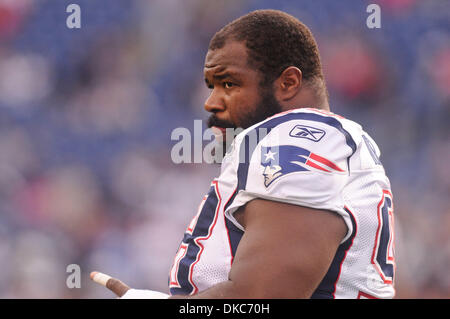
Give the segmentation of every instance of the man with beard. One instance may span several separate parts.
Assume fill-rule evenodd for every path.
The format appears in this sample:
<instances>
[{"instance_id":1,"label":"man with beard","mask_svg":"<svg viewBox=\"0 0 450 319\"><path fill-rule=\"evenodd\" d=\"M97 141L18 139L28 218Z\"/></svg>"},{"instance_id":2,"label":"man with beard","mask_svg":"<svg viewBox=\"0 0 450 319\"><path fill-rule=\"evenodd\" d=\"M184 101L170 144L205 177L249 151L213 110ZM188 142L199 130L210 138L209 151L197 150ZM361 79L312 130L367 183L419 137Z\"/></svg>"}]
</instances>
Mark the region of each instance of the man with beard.
<instances>
[{"instance_id":1,"label":"man with beard","mask_svg":"<svg viewBox=\"0 0 450 319\"><path fill-rule=\"evenodd\" d=\"M170 298L392 298L394 293L393 204L389 181L379 159L380 151L368 134L356 123L330 112L328 98L317 45L309 28L290 15L276 10L257 10L237 19L220 30L211 40L204 67L205 82L211 92L205 103L205 109L212 114L207 124L225 136L226 128L244 128L232 142L222 163L220 175L213 182L197 213L187 228L175 257L169 278ZM124 298L154 298L169 297L153 291L129 289Z\"/></svg>"}]
</instances>

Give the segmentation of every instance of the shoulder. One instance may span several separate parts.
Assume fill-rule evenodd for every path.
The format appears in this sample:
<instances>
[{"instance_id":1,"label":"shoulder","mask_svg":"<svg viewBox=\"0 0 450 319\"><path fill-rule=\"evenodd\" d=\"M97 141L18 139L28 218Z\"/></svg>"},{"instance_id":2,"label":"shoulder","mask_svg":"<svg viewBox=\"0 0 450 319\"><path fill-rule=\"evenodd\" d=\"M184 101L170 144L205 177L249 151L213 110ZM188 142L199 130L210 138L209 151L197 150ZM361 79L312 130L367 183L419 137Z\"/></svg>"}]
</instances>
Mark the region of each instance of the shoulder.
<instances>
[{"instance_id":1,"label":"shoulder","mask_svg":"<svg viewBox=\"0 0 450 319\"><path fill-rule=\"evenodd\" d=\"M335 114L311 109L297 109L291 111L278 114L252 126L242 132L236 137L233 152L233 167L230 171L237 178L236 195L227 208L228 217L232 214L236 208L244 205L253 199L259 198L317 209L333 211L344 217L349 229L352 227L348 214L343 210L344 205L341 191L348 181L350 169L350 158L357 152L361 142L363 132L360 125Z\"/></svg>"},{"instance_id":2,"label":"shoulder","mask_svg":"<svg viewBox=\"0 0 450 319\"><path fill-rule=\"evenodd\" d=\"M272 146L268 144L281 145L302 146L307 147L310 151L314 150L323 153L333 153L340 157L339 152L342 156L349 157L355 153L362 139L363 131L361 125L331 112L309 108L302 108L280 113L273 116L248 128L242 132L236 137L235 146L235 151L245 152L249 155L260 148Z\"/></svg>"}]
</instances>

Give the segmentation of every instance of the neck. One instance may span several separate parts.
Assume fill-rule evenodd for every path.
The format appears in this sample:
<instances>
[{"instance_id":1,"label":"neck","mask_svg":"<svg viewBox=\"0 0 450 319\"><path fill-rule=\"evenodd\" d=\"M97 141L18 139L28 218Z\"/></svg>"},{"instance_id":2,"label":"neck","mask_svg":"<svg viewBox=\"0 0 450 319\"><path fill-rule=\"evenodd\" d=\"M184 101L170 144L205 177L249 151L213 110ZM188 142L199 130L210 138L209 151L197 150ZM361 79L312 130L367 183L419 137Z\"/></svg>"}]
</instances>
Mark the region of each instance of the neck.
<instances>
[{"instance_id":1,"label":"neck","mask_svg":"<svg viewBox=\"0 0 450 319\"><path fill-rule=\"evenodd\" d=\"M315 91L309 88L303 88L295 97L287 101L284 101L279 104L282 106L283 111L299 108L315 108L324 110L328 111L330 110L327 93L321 93L315 90Z\"/></svg>"}]
</instances>

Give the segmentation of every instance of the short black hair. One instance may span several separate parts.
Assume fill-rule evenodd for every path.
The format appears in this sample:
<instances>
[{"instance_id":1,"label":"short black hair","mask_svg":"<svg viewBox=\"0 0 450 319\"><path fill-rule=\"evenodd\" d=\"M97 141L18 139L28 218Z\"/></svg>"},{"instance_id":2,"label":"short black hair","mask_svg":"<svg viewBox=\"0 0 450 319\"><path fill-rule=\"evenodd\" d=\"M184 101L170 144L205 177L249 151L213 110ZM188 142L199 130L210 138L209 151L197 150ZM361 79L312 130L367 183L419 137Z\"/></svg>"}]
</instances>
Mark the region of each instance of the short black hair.
<instances>
[{"instance_id":1,"label":"short black hair","mask_svg":"<svg viewBox=\"0 0 450 319\"><path fill-rule=\"evenodd\" d=\"M263 77L261 85L268 85L273 83L287 67L292 66L298 67L302 72L304 81L314 85L320 84L325 87L324 80L318 47L313 35L309 28L293 16L278 10L256 10L245 15L229 23L216 33L210 41L209 50L214 50L222 48L228 40L244 41L248 50L249 59L248 64L256 68L261 72Z\"/></svg>"}]
</instances>

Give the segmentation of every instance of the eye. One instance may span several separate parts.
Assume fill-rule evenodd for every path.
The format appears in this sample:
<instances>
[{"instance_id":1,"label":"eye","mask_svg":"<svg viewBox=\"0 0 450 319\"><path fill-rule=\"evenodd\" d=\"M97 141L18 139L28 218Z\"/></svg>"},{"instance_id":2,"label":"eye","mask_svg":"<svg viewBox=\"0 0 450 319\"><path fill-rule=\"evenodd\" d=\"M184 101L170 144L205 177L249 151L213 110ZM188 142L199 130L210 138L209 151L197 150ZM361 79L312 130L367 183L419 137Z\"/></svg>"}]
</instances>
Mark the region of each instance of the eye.
<instances>
[{"instance_id":1,"label":"eye","mask_svg":"<svg viewBox=\"0 0 450 319\"><path fill-rule=\"evenodd\" d=\"M228 89L234 86L235 85L231 82L223 82L223 87L227 89Z\"/></svg>"},{"instance_id":2,"label":"eye","mask_svg":"<svg viewBox=\"0 0 450 319\"><path fill-rule=\"evenodd\" d=\"M209 80L205 78L204 80L205 84L208 89L212 89L214 88L213 84L208 81Z\"/></svg>"}]
</instances>

